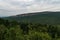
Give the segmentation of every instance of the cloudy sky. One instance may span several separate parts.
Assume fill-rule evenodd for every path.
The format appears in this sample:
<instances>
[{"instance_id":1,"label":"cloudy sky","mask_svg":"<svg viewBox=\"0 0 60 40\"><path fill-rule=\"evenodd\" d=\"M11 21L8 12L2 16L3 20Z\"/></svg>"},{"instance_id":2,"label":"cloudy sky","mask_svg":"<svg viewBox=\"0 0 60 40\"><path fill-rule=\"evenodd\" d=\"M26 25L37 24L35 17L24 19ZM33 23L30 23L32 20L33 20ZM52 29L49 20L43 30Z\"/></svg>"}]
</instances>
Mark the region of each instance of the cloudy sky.
<instances>
[{"instance_id":1,"label":"cloudy sky","mask_svg":"<svg viewBox=\"0 0 60 40\"><path fill-rule=\"evenodd\" d=\"M35 12L48 11L60 11L60 0L0 0L0 16L9 16L19 14L27 13L31 12Z\"/></svg>"}]
</instances>

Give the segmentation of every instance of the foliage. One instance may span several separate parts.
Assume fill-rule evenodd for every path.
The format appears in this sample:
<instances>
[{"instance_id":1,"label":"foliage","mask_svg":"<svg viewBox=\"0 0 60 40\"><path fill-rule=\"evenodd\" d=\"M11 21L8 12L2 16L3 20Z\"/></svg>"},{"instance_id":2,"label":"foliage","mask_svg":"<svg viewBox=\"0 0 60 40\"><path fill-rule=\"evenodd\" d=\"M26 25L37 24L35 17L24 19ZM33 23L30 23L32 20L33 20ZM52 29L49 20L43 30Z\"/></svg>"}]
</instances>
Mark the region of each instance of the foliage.
<instances>
[{"instance_id":1,"label":"foliage","mask_svg":"<svg viewBox=\"0 0 60 40\"><path fill-rule=\"evenodd\" d=\"M0 19L0 40L60 40L60 25L51 25L47 24L33 23L26 23L14 21L10 21L2 19Z\"/></svg>"}]
</instances>

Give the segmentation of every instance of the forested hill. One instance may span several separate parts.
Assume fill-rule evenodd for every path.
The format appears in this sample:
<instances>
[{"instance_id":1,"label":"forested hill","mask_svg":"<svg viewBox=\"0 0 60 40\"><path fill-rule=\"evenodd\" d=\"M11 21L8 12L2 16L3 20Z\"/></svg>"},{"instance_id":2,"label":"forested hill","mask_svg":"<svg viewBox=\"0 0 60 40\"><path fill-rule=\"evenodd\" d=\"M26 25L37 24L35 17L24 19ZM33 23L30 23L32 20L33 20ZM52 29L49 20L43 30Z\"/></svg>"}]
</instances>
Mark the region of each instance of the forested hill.
<instances>
[{"instance_id":1,"label":"forested hill","mask_svg":"<svg viewBox=\"0 0 60 40\"><path fill-rule=\"evenodd\" d=\"M43 24L35 23L37 24L33 23L21 23L20 21L20 23L16 21L11 21L5 20L0 18L0 40L60 40L60 25L53 25Z\"/></svg>"},{"instance_id":2,"label":"forested hill","mask_svg":"<svg viewBox=\"0 0 60 40\"><path fill-rule=\"evenodd\" d=\"M57 24L60 23L60 22L57 22L60 19L59 17L60 17L59 15L60 15L60 12L51 12L46 14L46 11L45 14L44 13L37 13L32 15L30 14L30 15L28 15L27 14L23 16L22 15L20 16L18 15L18 16L11 16L11 17L7 17L7 19L9 19L9 20L5 20L6 18L5 19L0 18L0 40L60 40L60 25L51 25L52 23L56 24L56 22L57 22ZM45 22L47 20L47 17L49 20L48 20L49 23L51 23L51 24L43 24L41 23L41 20L43 23L47 23ZM31 22L39 22L39 23L25 23L25 22L23 22L24 21L28 22L28 21L31 21ZM57 21L54 21L54 18L57 18ZM15 21L15 18L17 21ZM12 21L10 21L11 19ZM18 21L20 21L19 23ZM44 18L46 18L44 19ZM59 14L59 15L58 14ZM27 15L27 16L26 16ZM20 19L19 19L20 18ZM21 18L22 18L22 19ZM59 18L59 19L58 18ZM19 19L19 20L18 19ZM46 20L45 20L46 19ZM55 19L56 20L56 19Z\"/></svg>"},{"instance_id":3,"label":"forested hill","mask_svg":"<svg viewBox=\"0 0 60 40\"><path fill-rule=\"evenodd\" d=\"M3 19L14 20L22 22L34 22L32 23L36 22L34 23L39 23L43 24L41 23L46 24L60 24L60 12L51 12L45 11L47 12L41 12L29 13L19 15L7 17L3 17L5 18Z\"/></svg>"}]
</instances>

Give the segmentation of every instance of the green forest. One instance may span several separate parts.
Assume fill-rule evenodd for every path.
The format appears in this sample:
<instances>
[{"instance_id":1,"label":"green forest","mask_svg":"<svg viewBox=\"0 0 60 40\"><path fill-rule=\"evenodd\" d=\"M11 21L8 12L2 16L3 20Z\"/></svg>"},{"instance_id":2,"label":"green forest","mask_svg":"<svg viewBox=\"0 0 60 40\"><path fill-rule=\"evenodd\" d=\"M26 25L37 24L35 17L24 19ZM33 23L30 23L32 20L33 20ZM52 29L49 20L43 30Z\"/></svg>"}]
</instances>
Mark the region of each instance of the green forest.
<instances>
[{"instance_id":1,"label":"green forest","mask_svg":"<svg viewBox=\"0 0 60 40\"><path fill-rule=\"evenodd\" d=\"M29 23L19 22L12 20L14 21L5 20L1 18L0 19L0 40L60 40L60 25L53 25L47 24L33 23Z\"/></svg>"}]
</instances>

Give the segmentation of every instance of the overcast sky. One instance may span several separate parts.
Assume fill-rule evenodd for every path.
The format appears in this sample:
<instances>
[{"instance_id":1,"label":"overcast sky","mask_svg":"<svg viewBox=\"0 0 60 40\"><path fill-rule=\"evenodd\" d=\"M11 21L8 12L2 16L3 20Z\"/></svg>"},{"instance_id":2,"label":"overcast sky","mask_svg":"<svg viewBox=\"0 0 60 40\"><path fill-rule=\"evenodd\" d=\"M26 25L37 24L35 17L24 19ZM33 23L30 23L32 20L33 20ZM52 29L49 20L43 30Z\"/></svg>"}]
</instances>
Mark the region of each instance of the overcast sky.
<instances>
[{"instance_id":1,"label":"overcast sky","mask_svg":"<svg viewBox=\"0 0 60 40\"><path fill-rule=\"evenodd\" d=\"M28 12L28 13L31 12L35 12L48 11L60 11L60 0L0 0L0 16L9 16L18 14L22 14Z\"/></svg>"}]
</instances>

